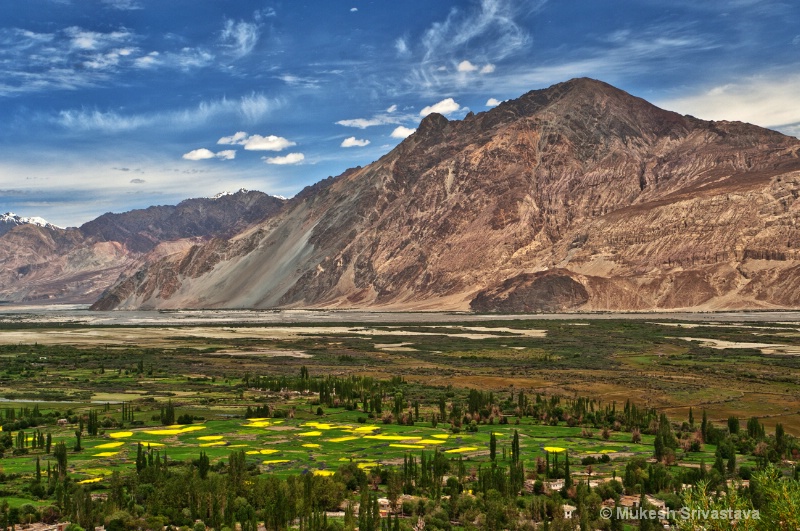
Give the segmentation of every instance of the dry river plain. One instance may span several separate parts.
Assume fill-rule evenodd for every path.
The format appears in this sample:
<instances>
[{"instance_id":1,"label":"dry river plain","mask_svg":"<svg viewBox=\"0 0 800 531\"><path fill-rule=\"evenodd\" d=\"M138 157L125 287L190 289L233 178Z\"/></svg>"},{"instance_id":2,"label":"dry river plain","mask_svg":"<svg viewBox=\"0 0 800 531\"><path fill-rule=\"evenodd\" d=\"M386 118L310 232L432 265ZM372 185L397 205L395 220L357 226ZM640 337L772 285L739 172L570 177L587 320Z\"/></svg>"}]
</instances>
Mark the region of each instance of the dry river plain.
<instances>
[{"instance_id":1,"label":"dry river plain","mask_svg":"<svg viewBox=\"0 0 800 531\"><path fill-rule=\"evenodd\" d=\"M170 398L206 418L240 413L243 407L260 403L259 392L228 392L243 376L296 376L304 365L313 377L358 375L386 379L399 376L418 388L417 394L422 404L433 403L438 392L425 401L427 390L445 388L585 396L621 406L626 401L665 410L676 422L686 418L691 406L696 413L705 408L711 420L722 423L733 414L744 420L756 415L770 431L778 421L793 435L800 435L800 314L792 312L701 314L581 314L508 316L447 313L283 312L212 311L204 312L89 312L80 308L6 308L0 311L0 403L71 403L78 409L91 403L126 402L157 405Z\"/></svg>"}]
</instances>

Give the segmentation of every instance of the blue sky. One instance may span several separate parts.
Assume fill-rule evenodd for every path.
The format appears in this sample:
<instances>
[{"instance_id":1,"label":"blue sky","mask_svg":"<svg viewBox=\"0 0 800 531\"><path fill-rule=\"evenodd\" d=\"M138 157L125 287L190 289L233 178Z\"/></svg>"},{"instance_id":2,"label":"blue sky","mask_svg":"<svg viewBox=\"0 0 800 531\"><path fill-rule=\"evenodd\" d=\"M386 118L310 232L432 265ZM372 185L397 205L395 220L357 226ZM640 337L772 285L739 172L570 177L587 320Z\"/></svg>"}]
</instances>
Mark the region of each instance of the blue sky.
<instances>
[{"instance_id":1,"label":"blue sky","mask_svg":"<svg viewBox=\"0 0 800 531\"><path fill-rule=\"evenodd\" d=\"M414 129L425 114L435 110L457 120L469 111L484 112L497 102L577 76L598 78L671 110L707 119L743 120L794 135L800 132L800 5L793 0L669 0L435 0L203 1L199 0L13 0L0 6L0 201L0 211L42 217L61 226L76 226L108 211L117 212L245 187L287 197L323 178L378 159Z\"/></svg>"}]
</instances>

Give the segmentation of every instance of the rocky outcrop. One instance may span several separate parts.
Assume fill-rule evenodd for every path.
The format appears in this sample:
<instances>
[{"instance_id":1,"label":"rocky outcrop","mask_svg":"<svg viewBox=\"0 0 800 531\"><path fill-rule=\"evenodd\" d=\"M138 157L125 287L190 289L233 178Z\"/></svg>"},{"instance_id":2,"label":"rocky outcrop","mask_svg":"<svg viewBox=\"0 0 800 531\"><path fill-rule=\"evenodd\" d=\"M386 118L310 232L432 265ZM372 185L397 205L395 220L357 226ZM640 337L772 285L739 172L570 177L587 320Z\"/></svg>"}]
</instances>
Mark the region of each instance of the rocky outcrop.
<instances>
[{"instance_id":1,"label":"rocky outcrop","mask_svg":"<svg viewBox=\"0 0 800 531\"><path fill-rule=\"evenodd\" d=\"M188 199L177 205L159 206L117 214L107 213L77 228L63 229L44 223L19 223L0 237L0 301L22 303L91 303L100 298L104 291L122 276L136 271L148 263L153 263L169 255L182 252L211 238L227 238L256 223L275 215L283 206L285 201L260 192L243 190L213 198Z\"/></svg>"},{"instance_id":2,"label":"rocky outcrop","mask_svg":"<svg viewBox=\"0 0 800 531\"><path fill-rule=\"evenodd\" d=\"M505 280L497 286L479 292L471 302L470 306L472 310L483 312L495 311L505 313L558 312L577 309L589 301L589 295L585 287L573 278L567 270L550 270L536 273L524 273Z\"/></svg>"},{"instance_id":3,"label":"rocky outcrop","mask_svg":"<svg viewBox=\"0 0 800 531\"><path fill-rule=\"evenodd\" d=\"M483 311L692 308L796 307L794 294L785 292L797 283L800 234L796 227L800 189L800 140L748 124L704 121L664 110L597 80L577 79L528 94L458 122L433 113L424 119L415 133L374 164L352 170L298 195L276 216L222 244L214 242L163 259L121 280L95 307L109 308L248 307L364 307L394 309L476 309Z\"/></svg>"}]
</instances>

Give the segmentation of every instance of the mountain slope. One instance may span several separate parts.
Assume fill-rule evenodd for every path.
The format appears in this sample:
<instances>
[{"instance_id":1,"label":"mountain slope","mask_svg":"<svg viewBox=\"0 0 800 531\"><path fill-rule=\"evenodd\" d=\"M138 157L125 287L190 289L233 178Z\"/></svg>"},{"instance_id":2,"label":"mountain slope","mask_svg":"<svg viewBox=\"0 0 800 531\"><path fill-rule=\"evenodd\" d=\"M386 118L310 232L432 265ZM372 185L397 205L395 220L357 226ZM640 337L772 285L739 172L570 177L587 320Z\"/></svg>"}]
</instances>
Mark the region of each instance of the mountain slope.
<instances>
[{"instance_id":1,"label":"mountain slope","mask_svg":"<svg viewBox=\"0 0 800 531\"><path fill-rule=\"evenodd\" d=\"M415 133L377 162L348 172L292 199L279 215L226 241L215 241L160 260L119 282L95 308L258 307L365 307L407 309L466 309L512 311L587 309L706 308L798 306L800 296L787 289L799 281L796 248L800 235L795 228L800 162L799 140L748 124L704 121L663 110L597 80L577 79L523 95L492 110L454 122L434 113L424 119Z\"/></svg>"},{"instance_id":2,"label":"mountain slope","mask_svg":"<svg viewBox=\"0 0 800 531\"><path fill-rule=\"evenodd\" d=\"M225 238L273 215L282 208L284 201L260 192L242 190L236 193L214 198L189 199L175 206L158 206L116 214L107 213L77 228L64 229L48 224L27 223L19 225L0 236L0 300L7 302L92 303L126 271L137 269L146 263L180 251L211 237Z\"/></svg>"}]
</instances>

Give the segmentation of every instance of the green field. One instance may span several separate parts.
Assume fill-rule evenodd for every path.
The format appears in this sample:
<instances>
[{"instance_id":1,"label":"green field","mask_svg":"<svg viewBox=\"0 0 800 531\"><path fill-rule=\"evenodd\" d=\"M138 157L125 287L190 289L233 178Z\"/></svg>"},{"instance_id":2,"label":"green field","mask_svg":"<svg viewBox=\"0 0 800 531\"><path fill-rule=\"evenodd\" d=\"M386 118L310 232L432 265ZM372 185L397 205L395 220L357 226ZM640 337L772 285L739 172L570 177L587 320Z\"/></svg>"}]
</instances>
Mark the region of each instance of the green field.
<instances>
[{"instance_id":1,"label":"green field","mask_svg":"<svg viewBox=\"0 0 800 531\"><path fill-rule=\"evenodd\" d=\"M760 427L768 444L778 423L793 442L778 449L787 457L800 430L800 337L792 324L690 325L623 320L512 321L453 324L364 324L131 327L0 323L0 424L8 445L0 462L0 494L12 507L51 505L56 495L50 480L48 489L35 488L37 460L43 477L57 465L55 456L30 440L36 430L67 447L67 477L73 486L104 496L115 491L115 473L131 482L140 450L179 469L196 466L202 454L208 457L212 471L225 474L233 453L242 453L249 475L288 479L303 475L341 480L344 468L355 467L378 481L384 493L387 469L399 470L411 456L417 461L443 456L466 490L478 489L486 470L513 469L512 440L518 432L521 465L530 481L559 477L565 470L543 471L543 462L564 464L564 448L570 457L570 474L578 480L621 480L632 462L641 468L653 459L660 414L667 414L675 439L665 464L678 485L697 470L710 468L718 459L716 441L729 441L729 418L739 419L742 432ZM738 436L734 468L761 468L755 437ZM697 435L703 411L709 419L709 441L689 449L691 439ZM99 419L94 436L85 425L91 413ZM164 423L164 409L174 408L176 418ZM778 458L776 463L792 474L791 463ZM491 458L491 438L496 439L496 458ZM81 429L81 450L77 450L76 430ZM690 407L695 421L688 424Z\"/></svg>"}]
</instances>

